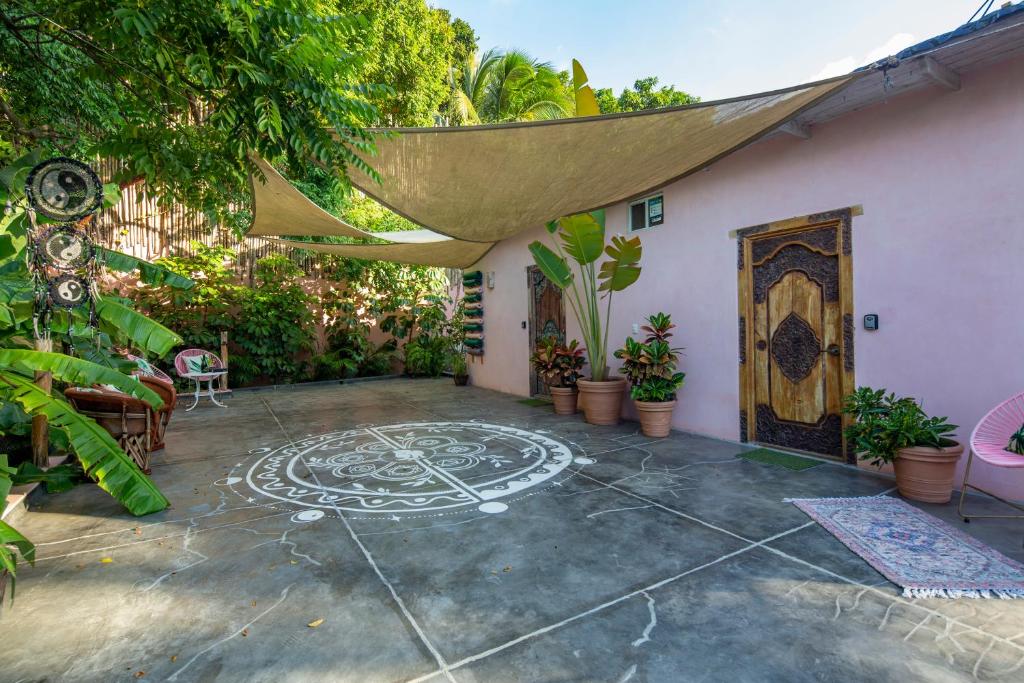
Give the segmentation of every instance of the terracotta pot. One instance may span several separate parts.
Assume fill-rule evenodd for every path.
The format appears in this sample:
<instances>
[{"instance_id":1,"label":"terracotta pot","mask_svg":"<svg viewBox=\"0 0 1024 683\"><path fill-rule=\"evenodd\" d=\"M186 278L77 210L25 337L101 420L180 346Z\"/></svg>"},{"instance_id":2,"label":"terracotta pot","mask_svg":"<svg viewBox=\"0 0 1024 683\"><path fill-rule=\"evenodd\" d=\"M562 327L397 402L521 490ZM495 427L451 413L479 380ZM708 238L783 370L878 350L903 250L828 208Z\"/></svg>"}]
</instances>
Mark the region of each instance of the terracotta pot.
<instances>
[{"instance_id":1,"label":"terracotta pot","mask_svg":"<svg viewBox=\"0 0 1024 683\"><path fill-rule=\"evenodd\" d=\"M458 386L467 386L469 378L468 374L455 374L453 376L454 384Z\"/></svg>"},{"instance_id":2,"label":"terracotta pot","mask_svg":"<svg viewBox=\"0 0 1024 683\"><path fill-rule=\"evenodd\" d=\"M555 414L562 415L574 415L577 411L577 404L578 392L575 387L548 387L553 400L554 410Z\"/></svg>"},{"instance_id":3,"label":"terracotta pot","mask_svg":"<svg viewBox=\"0 0 1024 683\"><path fill-rule=\"evenodd\" d=\"M645 436L659 438L666 437L670 434L672 414L677 401L658 402L634 401L638 412L642 432Z\"/></svg>"},{"instance_id":4,"label":"terracotta pot","mask_svg":"<svg viewBox=\"0 0 1024 683\"><path fill-rule=\"evenodd\" d=\"M915 447L898 450L894 465L897 487L902 496L912 500L931 503L948 503L951 497L956 465L964 450L964 445L958 445L943 448Z\"/></svg>"},{"instance_id":5,"label":"terracotta pot","mask_svg":"<svg viewBox=\"0 0 1024 683\"><path fill-rule=\"evenodd\" d=\"M600 425L614 425L619 423L624 392L626 387L626 380L620 377L598 382L587 380L578 380L577 384L581 397L586 421L591 424Z\"/></svg>"}]
</instances>

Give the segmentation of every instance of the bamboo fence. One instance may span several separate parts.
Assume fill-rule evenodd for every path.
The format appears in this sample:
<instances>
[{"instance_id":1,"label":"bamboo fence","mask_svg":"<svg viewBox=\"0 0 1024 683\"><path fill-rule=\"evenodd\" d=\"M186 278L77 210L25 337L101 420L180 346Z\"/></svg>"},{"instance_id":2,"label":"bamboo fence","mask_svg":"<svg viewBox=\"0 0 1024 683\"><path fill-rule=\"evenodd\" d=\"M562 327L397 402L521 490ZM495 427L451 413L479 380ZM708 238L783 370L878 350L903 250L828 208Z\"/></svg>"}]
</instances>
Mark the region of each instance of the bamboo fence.
<instances>
[{"instance_id":1,"label":"bamboo fence","mask_svg":"<svg viewBox=\"0 0 1024 683\"><path fill-rule=\"evenodd\" d=\"M285 254L307 273L312 273L322 266L320 256L308 254L301 257L288 248L259 238L238 238L230 229L220 225L211 225L206 216L177 204L162 207L155 197L146 195L142 183L123 188L120 202L102 212L96 224L94 236L102 246L129 254L147 260L170 256L189 256L193 254L192 242L230 248L236 255L234 266L241 280L252 282L253 268L257 260L272 253ZM120 163L112 159L96 159L93 164L99 175L106 182L115 175Z\"/></svg>"}]
</instances>

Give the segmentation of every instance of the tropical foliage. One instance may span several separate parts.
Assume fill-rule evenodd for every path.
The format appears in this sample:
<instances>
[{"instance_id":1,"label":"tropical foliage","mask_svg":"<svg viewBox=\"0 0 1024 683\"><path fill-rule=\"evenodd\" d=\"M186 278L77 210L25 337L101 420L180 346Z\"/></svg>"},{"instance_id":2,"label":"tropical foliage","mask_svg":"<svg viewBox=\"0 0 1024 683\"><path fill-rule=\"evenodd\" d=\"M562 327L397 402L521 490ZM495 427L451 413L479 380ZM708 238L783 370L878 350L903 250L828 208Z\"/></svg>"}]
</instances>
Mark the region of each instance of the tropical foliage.
<instances>
[{"instance_id":1,"label":"tropical foliage","mask_svg":"<svg viewBox=\"0 0 1024 683\"><path fill-rule=\"evenodd\" d=\"M450 360L451 373L456 377L463 377L468 375L468 366L465 352L460 350L456 350L451 353Z\"/></svg>"},{"instance_id":2,"label":"tropical foliage","mask_svg":"<svg viewBox=\"0 0 1024 683\"><path fill-rule=\"evenodd\" d=\"M631 396L634 400L649 402L662 402L675 400L677 390L684 384L685 374L677 371L678 353L682 348L672 347L669 340L674 334L670 331L676 327L668 314L656 313L647 319L647 324L641 328L647 335L642 342L627 337L624 347L614 352L614 356L622 361L621 373L627 378L631 388Z\"/></svg>"},{"instance_id":3,"label":"tropical foliage","mask_svg":"<svg viewBox=\"0 0 1024 683\"><path fill-rule=\"evenodd\" d=\"M422 333L406 344L404 348L405 360L405 371L412 376L419 376L438 377L443 373L450 358L451 351L448 339L442 334Z\"/></svg>"},{"instance_id":4,"label":"tropical foliage","mask_svg":"<svg viewBox=\"0 0 1024 683\"><path fill-rule=\"evenodd\" d=\"M251 155L319 165L342 177L349 165L370 171L358 155L372 147L372 137L362 128L379 120L374 102L392 91L364 79L376 73L364 58L380 26L353 12L348 6L322 0L153 0L143 3L130 0L14 0L0 7L0 139L15 147L47 144L77 154L99 154L122 161L116 182L145 181L145 188L163 201L180 203L242 228L247 224L245 211ZM381 6L405 7L414 3L375 3ZM408 48L398 43L391 55ZM409 36L418 29L406 27Z\"/></svg>"},{"instance_id":5,"label":"tropical foliage","mask_svg":"<svg viewBox=\"0 0 1024 683\"><path fill-rule=\"evenodd\" d=\"M566 75L558 73L550 63L539 60L520 50L499 51L489 50L478 58L474 53L451 71L453 100L451 107L461 121L470 124L553 119L571 116L575 110L571 87L567 86Z\"/></svg>"},{"instance_id":6,"label":"tropical foliage","mask_svg":"<svg viewBox=\"0 0 1024 683\"><path fill-rule=\"evenodd\" d=\"M637 111L692 104L700 102L700 98L678 90L673 85L658 87L659 78L652 76L636 80L632 88L626 88L616 97L611 89L600 89L596 91L595 95L602 114Z\"/></svg>"},{"instance_id":7,"label":"tropical foliage","mask_svg":"<svg viewBox=\"0 0 1024 683\"><path fill-rule=\"evenodd\" d=\"M560 344L555 337L546 337L539 342L536 350L531 356L530 360L538 374L549 387L559 387L566 388L575 387L577 380L583 375L582 370L586 362L585 351L574 338L567 344Z\"/></svg>"},{"instance_id":8,"label":"tropical foliage","mask_svg":"<svg viewBox=\"0 0 1024 683\"><path fill-rule=\"evenodd\" d=\"M266 377L276 384L285 378L292 379L297 373L300 353L308 348L312 315L309 304L310 298L295 278L303 272L283 255L272 255L259 260L255 270L255 287L240 289L239 313L234 329L234 341L241 349L242 353L234 357L233 365L244 377Z\"/></svg>"},{"instance_id":9,"label":"tropical foliage","mask_svg":"<svg viewBox=\"0 0 1024 683\"><path fill-rule=\"evenodd\" d=\"M101 297L96 306L100 331L88 327L87 312L79 309L54 318L50 327L55 338L62 339L65 353L40 351L33 348L33 286L27 266L26 247L29 236L29 220L22 188L27 171L38 161L39 153L32 153L0 171L2 197L12 208L0 221L0 237L13 247L0 262L0 398L0 407L16 403L24 417L39 416L47 418L52 438L75 454L86 474L134 514L141 515L166 508L168 501L108 434L91 419L79 414L56 392L47 392L32 382L36 372L49 372L57 383L86 386L106 384L159 408L163 402L155 393L121 371L125 365L117 350L130 348L142 354L161 355L181 341L177 335L113 297ZM190 280L177 278L152 264L143 269L132 257L107 252L107 263L123 270L139 268L138 277L156 282L192 285ZM108 194L117 190L108 186Z\"/></svg>"},{"instance_id":10,"label":"tropical foliage","mask_svg":"<svg viewBox=\"0 0 1024 683\"><path fill-rule=\"evenodd\" d=\"M6 522L0 521L0 608L2 608L5 590L5 582L9 579L11 586L11 599L13 602L16 582L18 556L33 565L35 560L35 547L33 543ZM0 515L6 508L6 498L12 487L12 478L16 473L16 469L8 465L8 454L0 454Z\"/></svg>"},{"instance_id":11,"label":"tropical foliage","mask_svg":"<svg viewBox=\"0 0 1024 683\"><path fill-rule=\"evenodd\" d=\"M240 282L232 266L234 255L229 250L193 244L193 256L164 258L154 262L176 274L193 278L197 284L189 290L176 290L165 284L122 284L120 290L138 301L139 307L158 320L181 331L184 345L218 350L221 332L229 333L231 380L234 385L299 382L387 374L392 370L392 360L399 345L423 335L448 337L455 326L447 317L447 277L441 269L337 258L323 259L318 270L306 274L285 256L273 255L256 262L253 287ZM375 325L389 338L370 341Z\"/></svg>"},{"instance_id":12,"label":"tropical foliage","mask_svg":"<svg viewBox=\"0 0 1024 683\"><path fill-rule=\"evenodd\" d=\"M457 19L453 23L447 11L433 8L421 0L395 2L383 0L351 0L342 4L346 12L363 17L366 24L361 34L361 64L357 71L357 82L388 84L388 88L371 94L369 98L378 110L378 122L384 125L411 126L434 125L434 117L448 98L448 71L457 53L464 54L467 48L475 49L475 37L467 23Z\"/></svg>"},{"instance_id":13,"label":"tropical foliage","mask_svg":"<svg viewBox=\"0 0 1024 683\"><path fill-rule=\"evenodd\" d=\"M886 394L885 389L875 390L868 387L858 387L856 391L845 398L843 412L851 416L855 421L844 430L844 435L862 459L868 459L874 465L892 462L897 456L900 449L918 446L940 448L956 444L950 438L958 426L947 422L947 417L933 417L926 414L915 399L908 397L898 397L893 393Z\"/></svg>"},{"instance_id":14,"label":"tropical foliage","mask_svg":"<svg viewBox=\"0 0 1024 683\"><path fill-rule=\"evenodd\" d=\"M393 334L396 342L404 340L404 364L406 373L412 376L440 376L451 361L453 351L460 350L459 338L455 331L460 325L458 318L448 316L448 296L437 293L425 293L414 298L383 319L380 325L381 330Z\"/></svg>"},{"instance_id":15,"label":"tropical foliage","mask_svg":"<svg viewBox=\"0 0 1024 683\"><path fill-rule=\"evenodd\" d=\"M605 246L605 215L603 209L567 217L546 224L554 250L539 241L532 242L529 247L535 262L543 274L554 284L569 294L567 298L580 327L586 347L590 354L590 376L592 381L604 381L606 376L608 322L613 293L624 290L639 278L642 247L639 237L612 236L610 245ZM598 266L597 262L603 254L609 257ZM575 264L578 275L573 269L571 263Z\"/></svg>"}]
</instances>

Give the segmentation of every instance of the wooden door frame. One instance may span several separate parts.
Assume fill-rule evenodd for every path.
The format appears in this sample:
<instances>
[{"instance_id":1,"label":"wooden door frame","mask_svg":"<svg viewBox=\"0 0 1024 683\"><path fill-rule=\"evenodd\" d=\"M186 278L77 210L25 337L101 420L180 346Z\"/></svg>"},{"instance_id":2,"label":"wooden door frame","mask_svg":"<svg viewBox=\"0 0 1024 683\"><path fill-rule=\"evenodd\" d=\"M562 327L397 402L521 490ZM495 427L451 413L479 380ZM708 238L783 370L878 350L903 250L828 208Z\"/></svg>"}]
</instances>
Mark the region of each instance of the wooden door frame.
<instances>
[{"instance_id":1,"label":"wooden door frame","mask_svg":"<svg viewBox=\"0 0 1024 683\"><path fill-rule=\"evenodd\" d=\"M751 327L753 323L752 278L753 273L751 251L752 243L762 238L803 232L811 229L836 226L839 290L839 303L842 322L841 369L841 395L846 396L855 390L853 286L852 279L852 217L863 213L859 206L781 220L737 230L733 233L737 240L739 364L739 425L741 442L757 442L756 423L751 417L756 414L754 343ZM855 457L843 436L843 452L848 463L855 463ZM851 420L844 414L841 419L844 431Z\"/></svg>"},{"instance_id":2,"label":"wooden door frame","mask_svg":"<svg viewBox=\"0 0 1024 683\"><path fill-rule=\"evenodd\" d=\"M526 269L527 290L528 298L528 341L530 345L529 353L532 354L537 341L535 328L536 320L536 306L533 281L535 272L543 275L537 265L529 265ZM567 336L564 291L559 290L560 298L559 313L561 328ZM541 395L534 392L536 371L530 363L530 396ZM537 384L544 384L538 380Z\"/></svg>"}]
</instances>

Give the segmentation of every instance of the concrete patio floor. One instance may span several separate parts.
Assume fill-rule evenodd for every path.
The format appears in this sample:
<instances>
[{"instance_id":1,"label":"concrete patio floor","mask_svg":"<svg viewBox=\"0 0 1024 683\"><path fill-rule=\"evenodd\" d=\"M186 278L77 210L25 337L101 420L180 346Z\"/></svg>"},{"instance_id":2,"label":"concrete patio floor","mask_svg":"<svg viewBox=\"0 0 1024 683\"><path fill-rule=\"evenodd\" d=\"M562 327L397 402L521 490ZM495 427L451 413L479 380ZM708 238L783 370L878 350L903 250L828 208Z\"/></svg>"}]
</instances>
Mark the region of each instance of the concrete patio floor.
<instances>
[{"instance_id":1,"label":"concrete patio floor","mask_svg":"<svg viewBox=\"0 0 1024 683\"><path fill-rule=\"evenodd\" d=\"M899 590L783 498L876 495L891 490L892 480L830 463L799 472L737 458L741 445L680 433L659 441L644 438L633 423L598 428L487 390L454 387L449 380L390 380L236 393L225 410L204 404L191 413L176 411L164 452L156 454L152 476L174 506L144 519L132 518L93 485L39 499L18 527L39 546L37 566L21 568L16 601L0 618L0 678L6 681L460 681L743 681L1024 680L1024 601L903 599ZM1020 561L1024 525L1000 521L958 522L950 505L922 507ZM393 463L371 480L365 462L383 458ZM524 469L523 453L546 453Z\"/></svg>"}]
</instances>

